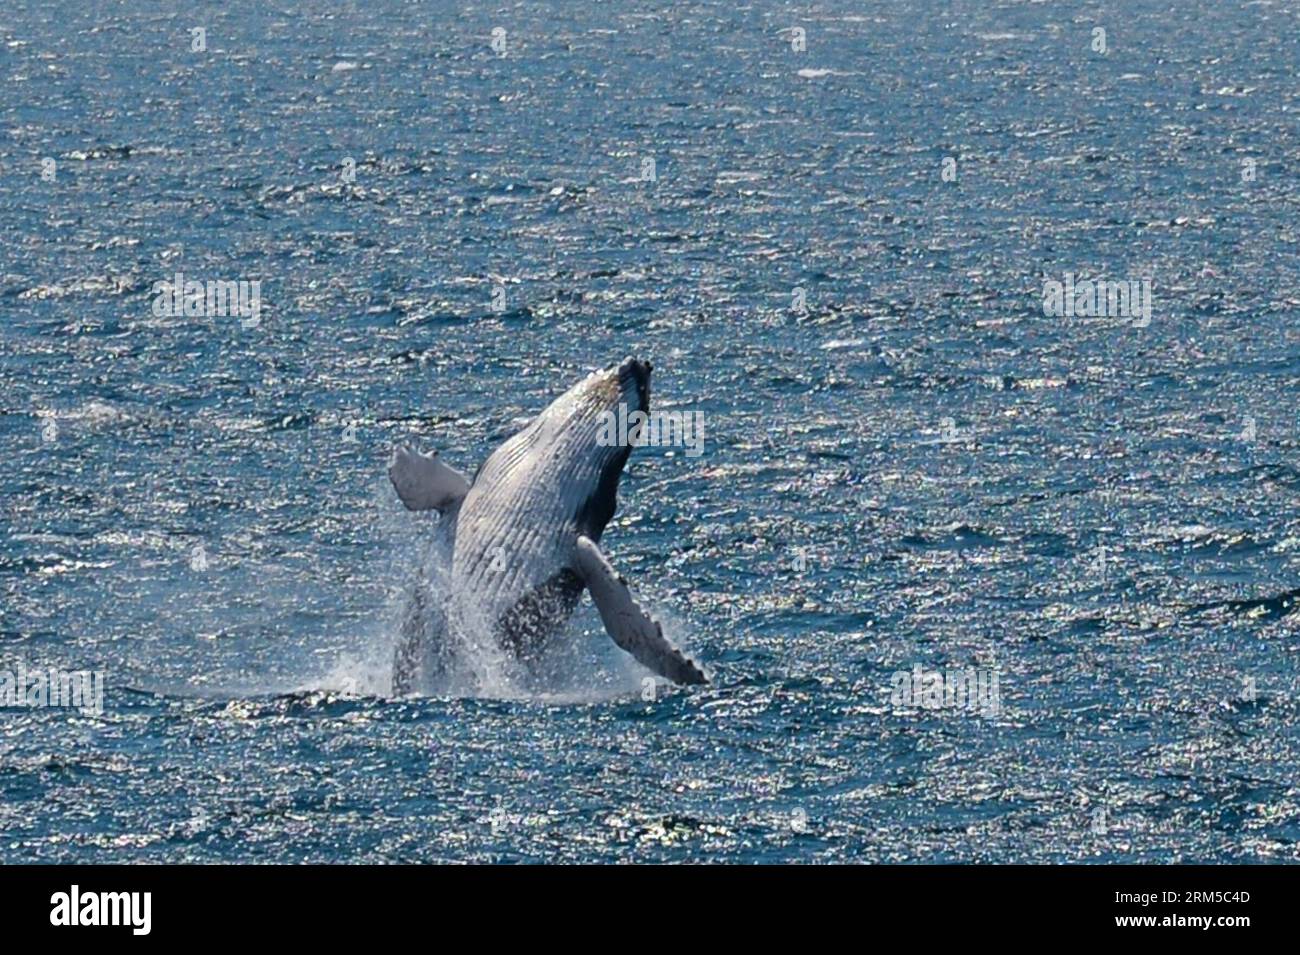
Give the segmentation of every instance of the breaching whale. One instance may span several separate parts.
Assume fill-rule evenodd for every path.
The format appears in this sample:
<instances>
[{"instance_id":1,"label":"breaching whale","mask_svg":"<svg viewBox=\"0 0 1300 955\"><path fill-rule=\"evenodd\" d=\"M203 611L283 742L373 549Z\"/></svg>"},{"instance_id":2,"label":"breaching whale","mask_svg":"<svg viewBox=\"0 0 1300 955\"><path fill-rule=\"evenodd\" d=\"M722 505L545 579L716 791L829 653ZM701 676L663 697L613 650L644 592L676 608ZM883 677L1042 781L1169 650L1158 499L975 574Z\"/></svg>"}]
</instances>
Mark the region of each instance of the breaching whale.
<instances>
[{"instance_id":1,"label":"breaching whale","mask_svg":"<svg viewBox=\"0 0 1300 955\"><path fill-rule=\"evenodd\" d=\"M650 363L628 358L615 366L589 375L554 401L485 460L471 482L432 453L423 454L406 447L395 450L388 473L401 502L412 511L441 511L442 552L451 556L438 592L417 587L398 638L393 667L393 692L400 695L418 691L447 670L468 630L486 631L499 651L527 664L543 659L550 641L571 616L584 589L590 592L605 628L615 644L653 672L679 684L707 683L702 670L664 637L661 624L640 607L597 544L615 511L617 486L640 426L633 428L624 444L609 441L608 416L639 411L648 416Z\"/></svg>"}]
</instances>

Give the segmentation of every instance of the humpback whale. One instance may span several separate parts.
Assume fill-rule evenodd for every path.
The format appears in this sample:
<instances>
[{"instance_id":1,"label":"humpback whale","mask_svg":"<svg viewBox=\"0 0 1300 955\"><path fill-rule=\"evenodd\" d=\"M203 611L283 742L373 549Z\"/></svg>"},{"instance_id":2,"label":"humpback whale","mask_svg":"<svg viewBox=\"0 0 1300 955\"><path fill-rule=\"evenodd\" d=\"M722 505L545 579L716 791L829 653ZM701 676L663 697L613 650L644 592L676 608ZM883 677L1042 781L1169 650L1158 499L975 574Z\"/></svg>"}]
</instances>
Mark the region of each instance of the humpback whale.
<instances>
[{"instance_id":1,"label":"humpback whale","mask_svg":"<svg viewBox=\"0 0 1300 955\"><path fill-rule=\"evenodd\" d=\"M607 417L622 410L649 413L650 363L629 358L612 367L592 373L565 392L487 458L470 481L438 456L401 446L392 457L388 473L399 499L409 511L439 511L440 552L446 560L440 588L417 587L404 619L394 655L393 690L398 696L422 690L456 666L457 651L473 633L488 635L493 651L530 666L544 659L553 638L573 613L584 589L590 593L607 632L615 644L653 672L678 684L707 683L703 670L665 638L661 624L636 602L625 579L616 572L598 544L615 510L618 483L632 447L639 441L639 424L622 444L608 440Z\"/></svg>"}]
</instances>

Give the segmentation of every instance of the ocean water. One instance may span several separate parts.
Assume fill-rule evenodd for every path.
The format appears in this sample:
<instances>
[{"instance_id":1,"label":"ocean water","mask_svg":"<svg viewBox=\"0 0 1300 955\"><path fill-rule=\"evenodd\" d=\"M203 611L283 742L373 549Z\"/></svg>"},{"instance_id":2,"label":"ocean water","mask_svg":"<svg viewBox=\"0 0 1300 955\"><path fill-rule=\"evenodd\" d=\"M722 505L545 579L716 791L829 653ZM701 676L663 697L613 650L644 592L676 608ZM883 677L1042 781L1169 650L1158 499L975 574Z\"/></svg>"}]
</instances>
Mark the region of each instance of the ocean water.
<instances>
[{"instance_id":1,"label":"ocean water","mask_svg":"<svg viewBox=\"0 0 1300 955\"><path fill-rule=\"evenodd\" d=\"M0 846L8 862L700 862L1282 862L1300 857L1300 718L1296 669L1300 590L1300 264L1297 259L1300 15L1294 2L597 3L177 3L7 0L0 12L0 665L103 670L104 710L0 709ZM713 679L707 688L642 690L644 674L612 647L587 601L566 631L575 653L567 685L552 693L389 699L389 660L402 598L434 523L400 508L384 475L395 444L435 448L465 472L579 376L631 354L654 361L653 406L704 415L705 449L637 448L604 549ZM1071 275L1151 282L1150 318L1045 316L1043 284ZM192 279L261 282L258 317L156 315L154 286L179 272ZM981 678L980 708L899 699L917 669Z\"/></svg>"}]
</instances>

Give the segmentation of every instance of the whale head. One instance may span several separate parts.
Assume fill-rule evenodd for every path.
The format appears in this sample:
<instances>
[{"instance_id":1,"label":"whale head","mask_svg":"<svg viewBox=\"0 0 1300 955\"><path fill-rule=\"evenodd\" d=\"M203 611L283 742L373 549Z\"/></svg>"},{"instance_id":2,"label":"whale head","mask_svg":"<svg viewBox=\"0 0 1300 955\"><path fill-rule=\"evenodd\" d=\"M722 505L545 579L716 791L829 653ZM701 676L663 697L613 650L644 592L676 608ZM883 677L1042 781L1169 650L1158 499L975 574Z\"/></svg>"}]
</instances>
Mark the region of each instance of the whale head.
<instances>
[{"instance_id":1,"label":"whale head","mask_svg":"<svg viewBox=\"0 0 1300 955\"><path fill-rule=\"evenodd\" d=\"M650 407L649 387L652 364L629 356L623 361L589 375L552 403L534 422L549 448L548 469L559 478L561 495L572 504L580 529L595 541L615 511L617 485L632 448L637 444Z\"/></svg>"},{"instance_id":2,"label":"whale head","mask_svg":"<svg viewBox=\"0 0 1300 955\"><path fill-rule=\"evenodd\" d=\"M629 357L617 364L592 373L557 398L539 415L534 424L554 442L564 445L567 454L583 460L599 459L603 461L635 445L638 437L636 426L649 411L649 385L652 365L648 362Z\"/></svg>"},{"instance_id":3,"label":"whale head","mask_svg":"<svg viewBox=\"0 0 1300 955\"><path fill-rule=\"evenodd\" d=\"M603 393L600 397L606 402L602 407L602 416L613 414L623 414L629 416L634 413L649 414L649 388L652 366L649 362L627 357L620 363L607 369L595 376Z\"/></svg>"}]
</instances>

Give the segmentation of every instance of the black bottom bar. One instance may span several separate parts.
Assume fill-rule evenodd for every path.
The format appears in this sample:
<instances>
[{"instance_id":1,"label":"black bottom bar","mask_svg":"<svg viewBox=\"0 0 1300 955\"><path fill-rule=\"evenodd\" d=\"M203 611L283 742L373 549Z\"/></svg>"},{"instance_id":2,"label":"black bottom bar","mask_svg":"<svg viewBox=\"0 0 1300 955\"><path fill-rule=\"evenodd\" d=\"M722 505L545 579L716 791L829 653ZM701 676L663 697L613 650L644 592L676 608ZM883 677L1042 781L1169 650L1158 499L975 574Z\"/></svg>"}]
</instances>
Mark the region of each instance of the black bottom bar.
<instances>
[{"instance_id":1,"label":"black bottom bar","mask_svg":"<svg viewBox=\"0 0 1300 955\"><path fill-rule=\"evenodd\" d=\"M1282 912L1294 896L1294 871L1288 867L750 867L568 867L92 867L0 867L0 906L9 942L31 934L130 939L319 943L376 943L376 930L395 940L405 930L427 933L482 928L494 942L516 938L525 945L577 931L580 938L662 937L763 934L774 926L848 932L865 940L898 934L925 942L1003 940L1080 939L1186 940L1194 936L1229 944L1272 936L1291 925L1291 914Z\"/></svg>"}]
</instances>

